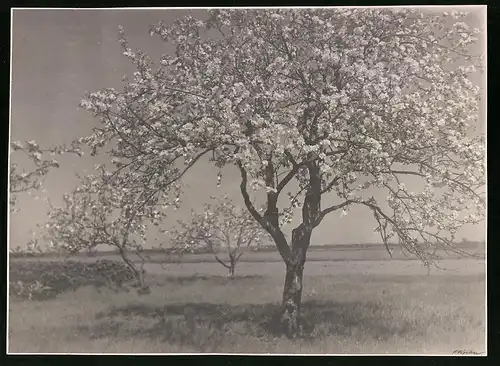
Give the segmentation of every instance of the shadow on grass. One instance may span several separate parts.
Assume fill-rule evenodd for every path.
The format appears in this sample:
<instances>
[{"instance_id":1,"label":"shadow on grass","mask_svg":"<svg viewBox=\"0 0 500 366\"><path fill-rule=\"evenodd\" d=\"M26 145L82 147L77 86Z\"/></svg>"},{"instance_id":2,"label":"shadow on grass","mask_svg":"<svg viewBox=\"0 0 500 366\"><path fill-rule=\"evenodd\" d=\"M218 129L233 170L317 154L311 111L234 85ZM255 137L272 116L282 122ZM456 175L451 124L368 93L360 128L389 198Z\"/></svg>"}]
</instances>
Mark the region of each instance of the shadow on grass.
<instances>
[{"instance_id":1,"label":"shadow on grass","mask_svg":"<svg viewBox=\"0 0 500 366\"><path fill-rule=\"evenodd\" d=\"M80 326L78 331L94 339L109 337L147 337L169 343L196 349L202 352L216 352L238 341L238 336L258 338L264 342L281 336L277 315L280 309L278 304L246 305L237 305L202 303L186 303L161 306L154 306L143 304L109 309L96 315L97 323L90 326ZM361 334L378 339L386 339L395 335L404 335L412 330L412 325L399 319L390 318L390 305L367 302L351 302L339 303L323 301L309 301L304 303L302 312L304 328L302 338L312 341L320 337L335 335L348 336Z\"/></svg>"}]
</instances>

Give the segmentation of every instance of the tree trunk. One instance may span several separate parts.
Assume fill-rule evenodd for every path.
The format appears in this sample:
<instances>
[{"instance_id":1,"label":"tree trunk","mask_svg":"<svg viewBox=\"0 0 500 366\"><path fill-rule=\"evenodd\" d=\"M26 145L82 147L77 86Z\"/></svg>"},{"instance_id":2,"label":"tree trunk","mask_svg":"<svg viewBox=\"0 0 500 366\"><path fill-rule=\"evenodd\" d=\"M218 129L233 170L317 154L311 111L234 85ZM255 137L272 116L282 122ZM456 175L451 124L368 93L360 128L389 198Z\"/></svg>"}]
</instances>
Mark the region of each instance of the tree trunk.
<instances>
[{"instance_id":1,"label":"tree trunk","mask_svg":"<svg viewBox=\"0 0 500 366\"><path fill-rule=\"evenodd\" d=\"M229 256L229 263L228 267L229 273L229 277L230 279L234 279L235 273L236 261L237 263L236 255L235 253L230 251Z\"/></svg>"},{"instance_id":2,"label":"tree trunk","mask_svg":"<svg viewBox=\"0 0 500 366\"><path fill-rule=\"evenodd\" d=\"M310 233L306 233L304 230L294 230L292 237L292 251L290 259L286 263L286 271L281 316L280 320L282 329L287 337L294 338L300 333L301 313L301 300L303 284L303 272L306 259L306 253L310 240Z\"/></svg>"},{"instance_id":3,"label":"tree trunk","mask_svg":"<svg viewBox=\"0 0 500 366\"><path fill-rule=\"evenodd\" d=\"M137 291L139 295L143 295L150 294L151 292L150 287L147 285L146 284L144 278L145 273L144 269L141 269L137 272L139 287L138 291Z\"/></svg>"},{"instance_id":4,"label":"tree trunk","mask_svg":"<svg viewBox=\"0 0 500 366\"><path fill-rule=\"evenodd\" d=\"M285 282L283 294L283 299L281 319L282 328L287 337L293 338L299 334L300 313L302 289L303 266L289 263L287 263Z\"/></svg>"},{"instance_id":5,"label":"tree trunk","mask_svg":"<svg viewBox=\"0 0 500 366\"><path fill-rule=\"evenodd\" d=\"M306 253L309 246L313 228L319 224L321 208L321 179L320 170L317 164L313 163L306 163L310 178L309 187L306 192L302 209L302 223L292 231L291 252L285 262L287 267L286 272L281 319L281 324L285 333L289 338L293 338L301 333L301 316L300 318L302 287L302 281L304 265L306 260Z\"/></svg>"},{"instance_id":6,"label":"tree trunk","mask_svg":"<svg viewBox=\"0 0 500 366\"><path fill-rule=\"evenodd\" d=\"M138 287L138 293L141 295L150 293L150 289L148 285L145 284L144 274L145 274L144 270L142 269L143 268L139 269L137 267L129 258L126 251L122 248L119 248L119 252L122 257L122 258L127 265L131 268L135 275L137 281Z\"/></svg>"},{"instance_id":7,"label":"tree trunk","mask_svg":"<svg viewBox=\"0 0 500 366\"><path fill-rule=\"evenodd\" d=\"M256 210L251 201L247 191L248 174L241 162L237 162L241 175L240 189L246 206L253 217L272 237L281 256L286 265L286 272L280 321L281 330L289 337L293 338L300 333L300 318L303 270L306 259L306 253L310 243L312 230L320 223L323 215L321 208L321 201L322 187L321 172L314 153L310 152L302 164L295 163L293 159L289 159L293 166L290 173L278 183L275 181L271 155L268 161L265 177L266 186L276 189L267 193L267 207L263 216ZM277 205L279 194L291 179L298 173L302 166L306 166L309 173L309 182L302 208L302 223L293 230L291 247L289 246L286 238L280 227L279 218L279 211ZM313 129L307 138L311 141L317 139L317 129Z\"/></svg>"}]
</instances>

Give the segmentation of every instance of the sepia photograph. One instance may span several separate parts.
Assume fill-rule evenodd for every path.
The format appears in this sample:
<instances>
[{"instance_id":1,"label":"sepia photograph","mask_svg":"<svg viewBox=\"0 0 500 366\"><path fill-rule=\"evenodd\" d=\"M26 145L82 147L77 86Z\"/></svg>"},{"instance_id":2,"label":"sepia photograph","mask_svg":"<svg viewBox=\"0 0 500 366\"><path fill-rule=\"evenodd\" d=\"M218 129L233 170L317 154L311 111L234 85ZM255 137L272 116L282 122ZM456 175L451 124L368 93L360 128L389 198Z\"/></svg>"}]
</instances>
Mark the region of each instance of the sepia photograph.
<instances>
[{"instance_id":1,"label":"sepia photograph","mask_svg":"<svg viewBox=\"0 0 500 366\"><path fill-rule=\"evenodd\" d=\"M11 8L11 28L7 280L7 354L147 354L332 355L408 355L487 356L486 204L486 66L487 6L376 6L368 7L100 8Z\"/></svg>"}]
</instances>

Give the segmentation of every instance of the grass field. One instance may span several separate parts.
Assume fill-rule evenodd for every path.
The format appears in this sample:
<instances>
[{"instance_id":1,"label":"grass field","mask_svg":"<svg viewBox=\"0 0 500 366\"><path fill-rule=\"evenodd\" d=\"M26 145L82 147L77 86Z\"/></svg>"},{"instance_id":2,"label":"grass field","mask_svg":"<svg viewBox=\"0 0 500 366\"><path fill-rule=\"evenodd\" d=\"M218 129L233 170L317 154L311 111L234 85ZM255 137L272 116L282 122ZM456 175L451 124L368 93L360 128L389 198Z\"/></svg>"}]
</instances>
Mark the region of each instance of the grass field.
<instances>
[{"instance_id":1,"label":"grass field","mask_svg":"<svg viewBox=\"0 0 500 366\"><path fill-rule=\"evenodd\" d=\"M485 294L484 261L472 259L443 260L442 266L448 270L427 272L417 261L388 260L338 261L312 261L306 264L303 297L303 313L308 324L314 324L303 338L291 341L277 334L271 320L279 306L283 284L284 266L277 262L257 263L241 263L237 270L237 279L225 279L225 269L215 263L194 263L168 264L165 269L154 263L147 265L152 294L140 297L135 291L117 293L106 289L99 290L89 286L61 294L55 300L33 301L10 298L9 311L9 352L43 352L178 353L192 352L229 353L430 353L449 354L458 349L485 352Z\"/></svg>"}]
</instances>

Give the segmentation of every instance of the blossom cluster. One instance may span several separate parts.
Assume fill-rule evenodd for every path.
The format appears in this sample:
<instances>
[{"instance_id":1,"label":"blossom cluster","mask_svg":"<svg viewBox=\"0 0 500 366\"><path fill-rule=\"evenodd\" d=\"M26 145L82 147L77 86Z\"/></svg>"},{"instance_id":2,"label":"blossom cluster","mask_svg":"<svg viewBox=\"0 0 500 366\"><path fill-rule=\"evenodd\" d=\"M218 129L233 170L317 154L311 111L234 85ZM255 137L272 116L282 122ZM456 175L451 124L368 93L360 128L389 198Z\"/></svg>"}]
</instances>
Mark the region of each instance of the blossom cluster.
<instances>
[{"instance_id":1,"label":"blossom cluster","mask_svg":"<svg viewBox=\"0 0 500 366\"><path fill-rule=\"evenodd\" d=\"M77 144L65 145L48 148L41 148L34 139L26 142L16 141L11 141L10 148L11 160L9 174L9 206L11 212L15 212L19 209L16 207L17 195L22 192L26 192L31 195L33 191L42 189L44 178L51 169L60 167L58 161L51 158L47 158L47 155L53 156L58 155L62 155L65 153L73 153L82 156L83 152ZM18 163L12 162L12 156L13 152L22 153L28 158L29 162L32 166L30 169L24 169L20 167Z\"/></svg>"}]
</instances>

